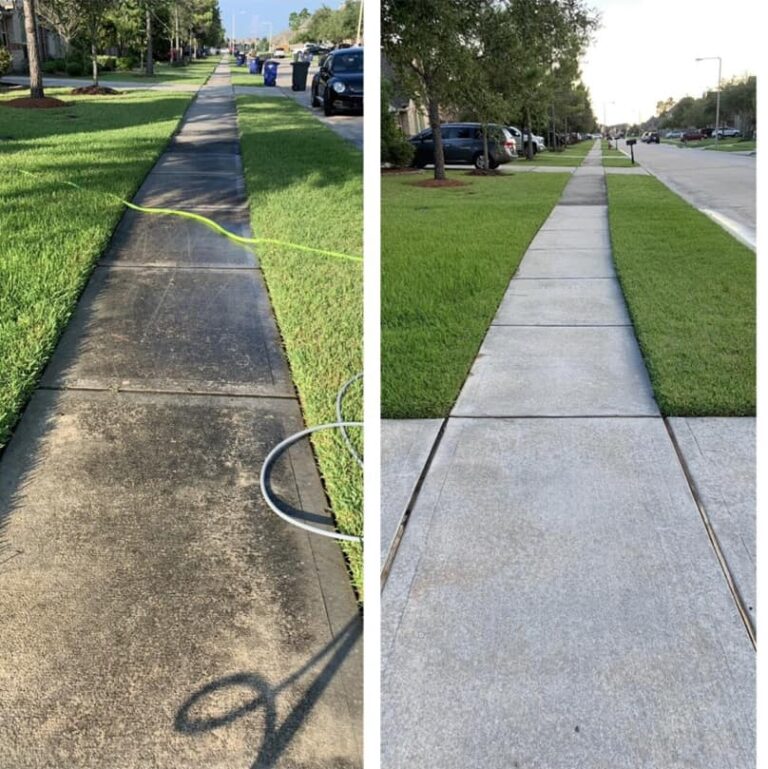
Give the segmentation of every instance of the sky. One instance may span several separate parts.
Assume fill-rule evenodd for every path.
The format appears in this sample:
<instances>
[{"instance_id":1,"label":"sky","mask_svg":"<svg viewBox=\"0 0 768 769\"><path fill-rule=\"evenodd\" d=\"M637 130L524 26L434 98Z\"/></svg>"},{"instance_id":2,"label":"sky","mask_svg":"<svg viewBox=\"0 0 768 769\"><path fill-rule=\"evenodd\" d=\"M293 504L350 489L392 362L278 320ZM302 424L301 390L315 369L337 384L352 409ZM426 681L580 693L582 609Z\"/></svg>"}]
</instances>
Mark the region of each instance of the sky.
<instances>
[{"instance_id":1,"label":"sky","mask_svg":"<svg viewBox=\"0 0 768 769\"><path fill-rule=\"evenodd\" d=\"M220 0L220 7L222 15L222 20L228 36L231 36L234 13L235 34L236 38L245 37L268 36L269 28L267 23L271 23L274 34L288 29L288 17L291 12L297 12L306 7L312 13L324 4L334 8L338 6L337 0Z\"/></svg>"},{"instance_id":2,"label":"sky","mask_svg":"<svg viewBox=\"0 0 768 769\"><path fill-rule=\"evenodd\" d=\"M722 58L722 80L748 73L757 74L758 60L759 0L728 2L665 0L587 0L587 4L601 13L602 21L593 43L582 60L583 80L590 90L593 108L600 123L636 123L654 116L657 102L671 97L677 100L687 95L698 96L717 85L718 61L695 62L696 57L718 56Z\"/></svg>"}]
</instances>

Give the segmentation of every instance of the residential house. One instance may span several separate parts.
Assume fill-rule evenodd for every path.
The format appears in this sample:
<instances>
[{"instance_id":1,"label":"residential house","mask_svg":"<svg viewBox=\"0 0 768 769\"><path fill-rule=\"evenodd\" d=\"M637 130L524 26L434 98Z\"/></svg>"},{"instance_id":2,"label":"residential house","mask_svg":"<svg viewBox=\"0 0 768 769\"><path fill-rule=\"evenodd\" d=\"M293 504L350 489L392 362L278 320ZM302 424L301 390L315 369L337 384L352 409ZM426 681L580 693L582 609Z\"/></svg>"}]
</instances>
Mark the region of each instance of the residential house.
<instances>
[{"instance_id":1,"label":"residential house","mask_svg":"<svg viewBox=\"0 0 768 769\"><path fill-rule=\"evenodd\" d=\"M429 123L426 111L413 100L398 83L394 70L388 62L382 56L382 83L390 83L389 111L394 114L400 128L406 136L412 136L427 127Z\"/></svg>"},{"instance_id":2,"label":"residential house","mask_svg":"<svg viewBox=\"0 0 768 769\"><path fill-rule=\"evenodd\" d=\"M28 58L22 4L20 0L0 0L0 46L9 50L12 58L12 72L26 72L28 68L27 62ZM56 32L46 27L43 23L38 23L38 29L39 47L42 60L64 57L65 45Z\"/></svg>"}]
</instances>

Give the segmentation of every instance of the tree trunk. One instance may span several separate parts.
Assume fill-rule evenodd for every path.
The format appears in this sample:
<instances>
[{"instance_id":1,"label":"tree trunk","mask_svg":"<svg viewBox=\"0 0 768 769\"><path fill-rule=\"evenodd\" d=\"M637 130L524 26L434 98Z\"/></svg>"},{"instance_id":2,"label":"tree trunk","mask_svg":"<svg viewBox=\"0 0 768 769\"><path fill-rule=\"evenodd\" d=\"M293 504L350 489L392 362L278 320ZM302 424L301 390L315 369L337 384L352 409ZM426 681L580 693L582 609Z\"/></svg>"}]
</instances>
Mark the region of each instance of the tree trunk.
<instances>
[{"instance_id":1,"label":"tree trunk","mask_svg":"<svg viewBox=\"0 0 768 769\"><path fill-rule=\"evenodd\" d=\"M526 157L529 161L533 159L533 140L530 108L526 105L525 112L525 130L523 138L525 149ZM527 136L527 142L526 139L526 134Z\"/></svg>"},{"instance_id":2,"label":"tree trunk","mask_svg":"<svg viewBox=\"0 0 768 769\"><path fill-rule=\"evenodd\" d=\"M92 40L91 46L92 66L92 76L94 85L98 85L99 83L97 52L97 45L95 37L95 32L91 32L94 36Z\"/></svg>"},{"instance_id":3,"label":"tree trunk","mask_svg":"<svg viewBox=\"0 0 768 769\"><path fill-rule=\"evenodd\" d=\"M37 20L34 0L23 0L23 4L25 27L25 32L27 43L28 56L30 80L30 94L31 98L40 99L44 98L44 93L37 33Z\"/></svg>"},{"instance_id":4,"label":"tree trunk","mask_svg":"<svg viewBox=\"0 0 768 769\"><path fill-rule=\"evenodd\" d=\"M435 164L434 177L437 180L446 180L446 175L444 153L441 130L439 110L439 104L434 98L430 97L428 101L428 113L430 125L433 133L434 153Z\"/></svg>"},{"instance_id":5,"label":"tree trunk","mask_svg":"<svg viewBox=\"0 0 768 769\"><path fill-rule=\"evenodd\" d=\"M483 138L483 147L484 167L486 171L490 169L489 147L488 134L488 126L487 122L483 122L482 126Z\"/></svg>"},{"instance_id":6,"label":"tree trunk","mask_svg":"<svg viewBox=\"0 0 768 769\"><path fill-rule=\"evenodd\" d=\"M146 53L145 74L150 77L154 76L153 51L152 22L150 9L147 5L146 12Z\"/></svg>"}]
</instances>

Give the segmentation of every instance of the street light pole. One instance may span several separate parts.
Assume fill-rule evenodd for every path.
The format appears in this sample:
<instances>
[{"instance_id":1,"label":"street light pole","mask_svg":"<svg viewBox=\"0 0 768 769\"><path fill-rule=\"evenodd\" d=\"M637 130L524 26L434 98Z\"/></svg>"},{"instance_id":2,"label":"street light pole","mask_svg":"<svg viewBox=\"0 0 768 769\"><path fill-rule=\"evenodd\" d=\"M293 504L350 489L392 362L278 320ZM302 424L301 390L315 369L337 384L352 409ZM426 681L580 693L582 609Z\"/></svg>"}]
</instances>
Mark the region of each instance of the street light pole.
<instances>
[{"instance_id":1,"label":"street light pole","mask_svg":"<svg viewBox=\"0 0 768 769\"><path fill-rule=\"evenodd\" d=\"M720 106L721 78L722 66L722 58L718 56L714 56L712 57L697 57L695 61L714 60L718 60L718 75L717 84L716 107L715 132L715 138L716 146L719 142Z\"/></svg>"},{"instance_id":2,"label":"street light pole","mask_svg":"<svg viewBox=\"0 0 768 769\"><path fill-rule=\"evenodd\" d=\"M263 22L262 25L267 25L269 28L269 52L272 53L272 23L270 22Z\"/></svg>"}]
</instances>

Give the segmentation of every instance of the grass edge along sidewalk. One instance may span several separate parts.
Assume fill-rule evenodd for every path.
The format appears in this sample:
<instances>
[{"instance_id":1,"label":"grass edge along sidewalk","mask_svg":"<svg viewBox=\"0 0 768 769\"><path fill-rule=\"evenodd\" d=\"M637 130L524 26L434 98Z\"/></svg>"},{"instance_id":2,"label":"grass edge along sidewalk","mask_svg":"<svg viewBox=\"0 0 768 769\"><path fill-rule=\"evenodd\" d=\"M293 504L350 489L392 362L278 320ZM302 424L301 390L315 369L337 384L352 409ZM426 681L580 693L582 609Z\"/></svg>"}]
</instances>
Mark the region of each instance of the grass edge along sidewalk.
<instances>
[{"instance_id":1,"label":"grass edge along sidewalk","mask_svg":"<svg viewBox=\"0 0 768 769\"><path fill-rule=\"evenodd\" d=\"M192 99L193 94L139 91L111 97L73 96L66 90L48 89L48 95L65 99L69 107L44 111L0 108L0 183L0 402L0 449L6 443L53 350L96 263L123 213L123 204L103 192L131 199L167 144ZM91 192L85 193L65 186L62 181L74 181ZM39 174L33 178L14 172L19 168ZM11 91L0 100L18 95Z\"/></svg>"},{"instance_id":2,"label":"grass edge along sidewalk","mask_svg":"<svg viewBox=\"0 0 768 769\"><path fill-rule=\"evenodd\" d=\"M666 416L750 416L756 413L756 305L755 254L652 176L606 176L611 240L617 272L661 412Z\"/></svg>"},{"instance_id":3,"label":"grass edge along sidewalk","mask_svg":"<svg viewBox=\"0 0 768 769\"><path fill-rule=\"evenodd\" d=\"M382 417L387 418L434 418L446 416L457 397L509 283L529 245L560 196L571 174L515 174L486 178L453 171L448 177L466 182L466 187L427 189L413 185L431 174L385 175L382 180L381 373Z\"/></svg>"},{"instance_id":4,"label":"grass edge along sidewalk","mask_svg":"<svg viewBox=\"0 0 768 769\"><path fill-rule=\"evenodd\" d=\"M252 226L256 237L267 237L349 254L362 254L363 234L362 154L319 122L312 114L292 100L279 95L272 97L238 97L237 104L244 172L250 202ZM260 246L257 251L307 426L335 421L335 397L340 386L362 369L363 275L362 264L271 246ZM340 531L362 536L362 472L349 454L338 431L326 431L311 438L320 471ZM363 598L362 546L346 542L342 544L359 598ZM358 382L351 387L344 403L344 417L349 420L362 419L362 390Z\"/></svg>"}]
</instances>

